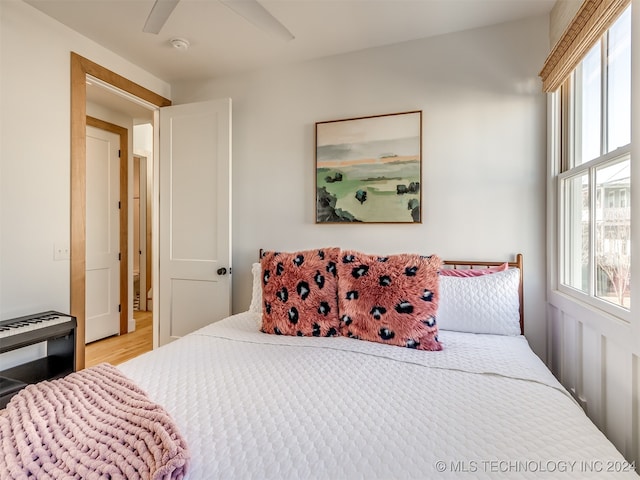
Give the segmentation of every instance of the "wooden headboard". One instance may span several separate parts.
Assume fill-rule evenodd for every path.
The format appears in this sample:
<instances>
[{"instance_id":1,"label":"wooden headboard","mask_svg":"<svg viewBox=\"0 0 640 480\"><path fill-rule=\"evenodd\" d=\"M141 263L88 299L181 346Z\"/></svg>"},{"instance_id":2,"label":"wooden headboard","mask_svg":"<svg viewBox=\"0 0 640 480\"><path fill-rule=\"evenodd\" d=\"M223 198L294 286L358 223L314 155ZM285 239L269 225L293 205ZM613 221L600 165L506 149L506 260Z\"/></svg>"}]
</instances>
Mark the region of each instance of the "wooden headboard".
<instances>
[{"instance_id":1,"label":"wooden headboard","mask_svg":"<svg viewBox=\"0 0 640 480\"><path fill-rule=\"evenodd\" d=\"M519 297L520 330L522 335L524 335L524 314L523 275L523 255L519 253L516 256L515 260L507 262L510 268L518 268L520 276L518 293ZM462 268L483 268L502 265L506 261L464 261L444 260L443 264L455 269ZM259 253L259 258L262 258L264 250L260 248Z\"/></svg>"},{"instance_id":2,"label":"wooden headboard","mask_svg":"<svg viewBox=\"0 0 640 480\"><path fill-rule=\"evenodd\" d=\"M523 254L517 254L515 261L511 261L507 262L510 268L518 268L520 274L519 287L518 294L519 292L520 318L520 326L521 334L524 334L524 306L523 299L524 301L523 288ZM455 269L462 268L484 268L494 266L502 265L505 261L463 261L445 260L443 263Z\"/></svg>"}]
</instances>

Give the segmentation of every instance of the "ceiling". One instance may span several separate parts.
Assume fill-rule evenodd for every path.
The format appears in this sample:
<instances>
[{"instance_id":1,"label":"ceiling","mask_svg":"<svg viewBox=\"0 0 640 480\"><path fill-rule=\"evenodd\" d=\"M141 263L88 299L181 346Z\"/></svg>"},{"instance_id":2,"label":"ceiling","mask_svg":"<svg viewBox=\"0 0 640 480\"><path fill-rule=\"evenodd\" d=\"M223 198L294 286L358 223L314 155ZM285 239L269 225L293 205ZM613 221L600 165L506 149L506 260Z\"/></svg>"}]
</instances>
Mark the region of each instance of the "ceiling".
<instances>
[{"instance_id":1,"label":"ceiling","mask_svg":"<svg viewBox=\"0 0 640 480\"><path fill-rule=\"evenodd\" d=\"M296 38L288 41L257 27L217 0L181 0L158 35L143 32L143 27L155 0L24 0L29 4L167 82L209 79L270 66L280 65L501 23L549 13L556 0L261 0L262 5L291 31ZM191 45L188 50L182 51L172 47L169 40L176 37L187 39Z\"/></svg>"},{"instance_id":2,"label":"ceiling","mask_svg":"<svg viewBox=\"0 0 640 480\"><path fill-rule=\"evenodd\" d=\"M134 124L149 123L153 122L153 109L143 105L133 100L130 96L126 96L121 92L114 88L107 88L100 83L88 79L86 89L87 101L96 105L100 105L110 110L124 114L133 119Z\"/></svg>"}]
</instances>

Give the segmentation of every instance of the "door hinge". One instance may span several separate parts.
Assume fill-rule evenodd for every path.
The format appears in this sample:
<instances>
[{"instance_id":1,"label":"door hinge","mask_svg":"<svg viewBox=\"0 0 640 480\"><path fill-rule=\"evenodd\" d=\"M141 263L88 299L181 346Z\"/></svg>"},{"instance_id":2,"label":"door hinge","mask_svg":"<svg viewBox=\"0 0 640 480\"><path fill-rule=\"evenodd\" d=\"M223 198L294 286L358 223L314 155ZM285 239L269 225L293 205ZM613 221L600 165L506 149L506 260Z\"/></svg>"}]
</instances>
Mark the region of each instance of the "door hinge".
<instances>
[{"instance_id":1,"label":"door hinge","mask_svg":"<svg viewBox=\"0 0 640 480\"><path fill-rule=\"evenodd\" d=\"M121 254L119 251L118 256L118 260L121 261Z\"/></svg>"},{"instance_id":2,"label":"door hinge","mask_svg":"<svg viewBox=\"0 0 640 480\"><path fill-rule=\"evenodd\" d=\"M118 312L121 312L121 304L119 304L118 307Z\"/></svg>"},{"instance_id":3,"label":"door hinge","mask_svg":"<svg viewBox=\"0 0 640 480\"><path fill-rule=\"evenodd\" d=\"M121 201L118 201L118 209L121 209Z\"/></svg>"},{"instance_id":4,"label":"door hinge","mask_svg":"<svg viewBox=\"0 0 640 480\"><path fill-rule=\"evenodd\" d=\"M120 159L121 155L121 150L118 150L118 156Z\"/></svg>"}]
</instances>

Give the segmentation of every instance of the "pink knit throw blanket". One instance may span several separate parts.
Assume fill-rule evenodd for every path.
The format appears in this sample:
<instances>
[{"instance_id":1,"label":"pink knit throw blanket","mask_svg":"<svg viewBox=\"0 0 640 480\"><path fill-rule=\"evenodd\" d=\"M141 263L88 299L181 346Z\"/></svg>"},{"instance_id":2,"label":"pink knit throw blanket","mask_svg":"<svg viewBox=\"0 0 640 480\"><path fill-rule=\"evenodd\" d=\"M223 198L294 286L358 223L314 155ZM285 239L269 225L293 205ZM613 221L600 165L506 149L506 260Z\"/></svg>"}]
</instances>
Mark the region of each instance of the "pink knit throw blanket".
<instances>
[{"instance_id":1,"label":"pink knit throw blanket","mask_svg":"<svg viewBox=\"0 0 640 480\"><path fill-rule=\"evenodd\" d=\"M182 479L187 471L189 457L186 444L173 421L164 409L150 400L144 392L114 367L108 364L101 365L73 373L63 378L27 386L12 398L4 411L0 411L0 479L56 479L60 478L87 479Z\"/></svg>"}]
</instances>

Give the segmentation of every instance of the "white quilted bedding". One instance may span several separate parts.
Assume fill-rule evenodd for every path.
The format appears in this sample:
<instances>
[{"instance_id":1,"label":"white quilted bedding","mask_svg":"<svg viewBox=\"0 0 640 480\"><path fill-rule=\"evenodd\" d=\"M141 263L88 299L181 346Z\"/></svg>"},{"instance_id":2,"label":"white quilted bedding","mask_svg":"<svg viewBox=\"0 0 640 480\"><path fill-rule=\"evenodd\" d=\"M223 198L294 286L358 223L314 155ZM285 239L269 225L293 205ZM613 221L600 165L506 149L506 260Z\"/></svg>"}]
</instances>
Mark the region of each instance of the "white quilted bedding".
<instances>
[{"instance_id":1,"label":"white quilted bedding","mask_svg":"<svg viewBox=\"0 0 640 480\"><path fill-rule=\"evenodd\" d=\"M256 313L245 312L208 326L166 346L118 366L171 413L188 443L192 458L188 479L315 479L522 478L637 478L619 453L586 416L531 350L523 337L441 332L443 352L426 352L344 338L307 338L266 335L258 331Z\"/></svg>"}]
</instances>

